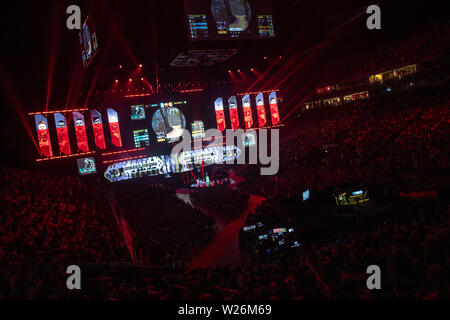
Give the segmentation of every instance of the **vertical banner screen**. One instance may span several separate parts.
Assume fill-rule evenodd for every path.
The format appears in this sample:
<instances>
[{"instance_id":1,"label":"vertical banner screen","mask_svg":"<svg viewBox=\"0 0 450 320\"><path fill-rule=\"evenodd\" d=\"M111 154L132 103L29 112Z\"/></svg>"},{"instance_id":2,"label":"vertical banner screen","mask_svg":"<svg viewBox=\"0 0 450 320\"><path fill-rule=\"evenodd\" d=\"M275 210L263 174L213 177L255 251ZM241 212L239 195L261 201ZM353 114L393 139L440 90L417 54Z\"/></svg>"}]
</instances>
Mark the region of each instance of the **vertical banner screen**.
<instances>
[{"instance_id":1,"label":"vertical banner screen","mask_svg":"<svg viewBox=\"0 0 450 320\"><path fill-rule=\"evenodd\" d=\"M236 96L232 96L228 101L229 110L230 114L231 127L233 130L237 130L239 127L239 116L237 106Z\"/></svg>"},{"instance_id":2,"label":"vertical banner screen","mask_svg":"<svg viewBox=\"0 0 450 320\"><path fill-rule=\"evenodd\" d=\"M263 93L259 93L256 97L256 101L258 118L258 123L259 127L262 127L266 125L266 114L265 109L264 98Z\"/></svg>"},{"instance_id":3,"label":"vertical banner screen","mask_svg":"<svg viewBox=\"0 0 450 320\"><path fill-rule=\"evenodd\" d=\"M86 132L85 120L83 115L81 113L77 112L73 112L73 117L75 128L75 132L77 141L78 149L83 152L87 152L89 151L89 147Z\"/></svg>"},{"instance_id":4,"label":"vertical banner screen","mask_svg":"<svg viewBox=\"0 0 450 320\"><path fill-rule=\"evenodd\" d=\"M270 108L271 113L272 125L276 125L278 124L280 120L279 117L279 113L277 96L276 92L271 92L269 96Z\"/></svg>"},{"instance_id":5,"label":"vertical banner screen","mask_svg":"<svg viewBox=\"0 0 450 320\"><path fill-rule=\"evenodd\" d=\"M48 157L53 157L53 153L51 144L50 135L48 127L48 123L47 118L42 115L35 115L35 120L37 133L40 152L43 156Z\"/></svg>"},{"instance_id":6,"label":"vertical banner screen","mask_svg":"<svg viewBox=\"0 0 450 320\"><path fill-rule=\"evenodd\" d=\"M223 99L221 98L217 98L215 102L215 109L217 124L217 129L221 132L223 132L226 128L225 119L225 115L223 105Z\"/></svg>"},{"instance_id":7,"label":"vertical banner screen","mask_svg":"<svg viewBox=\"0 0 450 320\"><path fill-rule=\"evenodd\" d=\"M71 150L69 136L66 118L60 113L55 113L54 116L57 134L59 147L61 153L66 155L70 155L71 154Z\"/></svg>"},{"instance_id":8,"label":"vertical banner screen","mask_svg":"<svg viewBox=\"0 0 450 320\"><path fill-rule=\"evenodd\" d=\"M101 114L96 110L91 110L90 113L94 136L95 145L99 148L102 149L106 149L105 139Z\"/></svg>"},{"instance_id":9,"label":"vertical banner screen","mask_svg":"<svg viewBox=\"0 0 450 320\"><path fill-rule=\"evenodd\" d=\"M107 109L108 118L111 135L111 140L113 144L117 147L122 147L122 142L120 128L119 123L118 116L116 111L112 109Z\"/></svg>"},{"instance_id":10,"label":"vertical banner screen","mask_svg":"<svg viewBox=\"0 0 450 320\"><path fill-rule=\"evenodd\" d=\"M242 100L243 109L245 126L246 129L250 129L253 125L253 120L251 106L250 97L249 95L245 95Z\"/></svg>"}]
</instances>

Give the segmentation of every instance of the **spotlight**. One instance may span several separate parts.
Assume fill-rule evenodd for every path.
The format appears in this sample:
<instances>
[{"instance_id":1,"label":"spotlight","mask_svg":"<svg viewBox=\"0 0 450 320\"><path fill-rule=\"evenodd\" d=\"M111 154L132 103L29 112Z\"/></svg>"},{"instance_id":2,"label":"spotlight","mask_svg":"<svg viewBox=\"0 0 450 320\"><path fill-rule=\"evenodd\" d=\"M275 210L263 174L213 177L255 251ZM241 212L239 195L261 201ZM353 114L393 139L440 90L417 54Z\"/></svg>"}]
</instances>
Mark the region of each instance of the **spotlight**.
<instances>
[{"instance_id":1,"label":"spotlight","mask_svg":"<svg viewBox=\"0 0 450 320\"><path fill-rule=\"evenodd\" d=\"M117 79L116 78L115 83L118 83L120 81Z\"/></svg>"},{"instance_id":2,"label":"spotlight","mask_svg":"<svg viewBox=\"0 0 450 320\"><path fill-rule=\"evenodd\" d=\"M134 81L130 78L129 81L130 82Z\"/></svg>"},{"instance_id":3,"label":"spotlight","mask_svg":"<svg viewBox=\"0 0 450 320\"><path fill-rule=\"evenodd\" d=\"M119 65L119 68L122 69L124 67L121 65Z\"/></svg>"},{"instance_id":4,"label":"spotlight","mask_svg":"<svg viewBox=\"0 0 450 320\"><path fill-rule=\"evenodd\" d=\"M142 68L143 65L141 64L139 64L139 68Z\"/></svg>"},{"instance_id":5,"label":"spotlight","mask_svg":"<svg viewBox=\"0 0 450 320\"><path fill-rule=\"evenodd\" d=\"M251 68L252 73L254 70L254 68Z\"/></svg>"},{"instance_id":6,"label":"spotlight","mask_svg":"<svg viewBox=\"0 0 450 320\"><path fill-rule=\"evenodd\" d=\"M241 72L241 70L239 69L236 71Z\"/></svg>"},{"instance_id":7,"label":"spotlight","mask_svg":"<svg viewBox=\"0 0 450 320\"><path fill-rule=\"evenodd\" d=\"M144 81L144 78L142 76L141 81Z\"/></svg>"},{"instance_id":8,"label":"spotlight","mask_svg":"<svg viewBox=\"0 0 450 320\"><path fill-rule=\"evenodd\" d=\"M229 73L231 73L231 70L228 70Z\"/></svg>"}]
</instances>

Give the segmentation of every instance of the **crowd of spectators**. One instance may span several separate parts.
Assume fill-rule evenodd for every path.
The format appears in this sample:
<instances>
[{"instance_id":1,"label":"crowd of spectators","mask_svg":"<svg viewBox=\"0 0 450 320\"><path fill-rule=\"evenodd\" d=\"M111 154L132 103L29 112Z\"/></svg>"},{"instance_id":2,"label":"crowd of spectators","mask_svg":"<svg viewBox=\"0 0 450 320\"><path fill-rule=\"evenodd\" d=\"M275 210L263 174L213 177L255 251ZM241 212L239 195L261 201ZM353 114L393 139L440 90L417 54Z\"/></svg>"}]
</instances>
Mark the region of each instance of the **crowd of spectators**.
<instances>
[{"instance_id":1,"label":"crowd of spectators","mask_svg":"<svg viewBox=\"0 0 450 320\"><path fill-rule=\"evenodd\" d=\"M246 267L226 267L188 270L189 260L216 237L216 226L213 218L180 199L171 187L148 184L146 179L117 187L114 193L118 221L125 218L133 238L133 248L137 253L139 266L133 265L112 209L110 198L104 188L69 177L50 176L34 172L0 167L0 299L74 298L97 299L327 299L450 299L449 273L450 213L447 199L392 207L390 218L369 228L336 237L320 244L304 246L283 257ZM301 194L305 190L315 191L355 182L384 184L395 179L406 181L419 172L433 172L439 174L448 172L449 123L450 119L448 87L429 87L345 104L341 106L324 107L302 114L293 130L287 127L280 146L280 172L274 177L260 176L259 166L251 165L236 167L238 175L245 177L236 190L223 186L193 192L192 197L197 207L205 207L229 220L236 218L248 204L248 192L268 197L267 205L277 208L278 200ZM362 64L355 64L355 74L368 72L386 64L386 56L396 65L439 54L448 45L449 29L447 25L437 24L395 45L393 52L381 47ZM69 265L82 265L86 273L81 291L67 291L65 268ZM366 285L366 267L375 264L384 271L382 291L368 291Z\"/></svg>"},{"instance_id":2,"label":"crowd of spectators","mask_svg":"<svg viewBox=\"0 0 450 320\"><path fill-rule=\"evenodd\" d=\"M315 246L304 246L291 254L249 267L211 268L188 271L186 263L216 235L214 219L182 201L171 187L147 185L145 178L141 183L126 184L114 190L119 218L125 217L134 233L134 248L141 253L143 267L132 266L105 192L99 188L71 178L59 178L21 170L1 168L3 188L0 193L1 216L0 221L0 277L2 298L16 298L183 299L376 299L380 298L415 299L449 298L449 217L448 200L439 200L432 203L413 204L394 212L385 223L372 228L344 235ZM391 100L391 106L373 100L345 106L340 111L321 109L311 113L305 121L282 146L281 170L279 175L266 181L264 177L248 176L248 180L272 198L289 196L308 189L319 190L351 181L384 183L400 173L424 170L445 171L448 167L447 156L449 111L447 96L434 97L432 91L425 99L423 92L417 95L401 96ZM226 214L230 213L227 203L234 202L232 207L237 208L238 192L213 189L211 197L194 196L195 201L201 200ZM85 290L70 293L65 287L65 266L73 264L86 266ZM366 268L372 264L379 265L386 274L382 291L368 291L365 286ZM245 166L238 174L250 174L254 168ZM252 188L244 183L243 187L248 191ZM246 201L246 196L242 195L242 206Z\"/></svg>"},{"instance_id":3,"label":"crowd of spectators","mask_svg":"<svg viewBox=\"0 0 450 320\"><path fill-rule=\"evenodd\" d=\"M448 154L445 147L449 144L448 125L450 116L448 91L441 87L411 90L402 94L364 101L353 102L343 106L318 108L304 114L298 120L298 128L280 139L280 168L278 176L268 177L260 176L257 166L248 166L240 169L239 174L248 180L239 184L239 189L269 197L288 197L297 195L306 190L322 190L343 184L376 182L381 184L399 175L405 178L412 173L425 170L439 170L448 169Z\"/></svg>"},{"instance_id":4,"label":"crowd of spectators","mask_svg":"<svg viewBox=\"0 0 450 320\"><path fill-rule=\"evenodd\" d=\"M321 299L358 299L362 300L381 299L450 299L449 273L450 265L448 246L450 239L448 200L418 205L414 203L392 214L392 218L384 223L367 230L355 232L315 245L302 247L291 254L265 264L256 264L247 268L237 267L220 267L187 271L180 269L129 267L115 267L111 268L93 267L89 272L89 278L86 291L82 294L84 298L117 299L154 299L158 300L175 299L209 300L213 299L236 300L242 299L261 300L276 300L283 299L298 300ZM366 270L369 265L378 265L383 272L382 290L368 291L366 284L367 275Z\"/></svg>"},{"instance_id":5,"label":"crowd of spectators","mask_svg":"<svg viewBox=\"0 0 450 320\"><path fill-rule=\"evenodd\" d=\"M220 217L222 221L228 222L239 217L247 207L249 197L248 193L235 190L232 189L227 186L220 185L213 188L199 190L190 194L196 206L203 208L210 212L211 212Z\"/></svg>"},{"instance_id":6,"label":"crowd of spectators","mask_svg":"<svg viewBox=\"0 0 450 320\"><path fill-rule=\"evenodd\" d=\"M365 74L371 72L379 71L380 67L387 69L437 58L443 53L449 51L450 29L450 21L432 21L423 30L419 32L412 30L406 33L401 37L396 37L383 43L377 42L378 45L367 46L367 51L360 55L363 59L355 61L352 68L347 71L349 75Z\"/></svg>"},{"instance_id":7,"label":"crowd of spectators","mask_svg":"<svg viewBox=\"0 0 450 320\"><path fill-rule=\"evenodd\" d=\"M0 298L23 298L32 299L43 295L49 297L58 296L65 286L64 275L66 266L113 262L122 263L131 261L105 193L100 189L69 177L55 177L23 170L1 167L0 172L1 180L0 203ZM61 281L56 281L55 274L63 275ZM55 273L55 268L62 268L60 273Z\"/></svg>"},{"instance_id":8,"label":"crowd of spectators","mask_svg":"<svg viewBox=\"0 0 450 320\"><path fill-rule=\"evenodd\" d=\"M193 255L197 253L214 238L216 231L215 222L213 218L196 209L176 196L174 189L160 185L156 186L150 185L144 180L127 185L115 191L119 215L125 218L131 230L134 242L133 246L138 255L140 261L149 266L184 267L189 262Z\"/></svg>"}]
</instances>

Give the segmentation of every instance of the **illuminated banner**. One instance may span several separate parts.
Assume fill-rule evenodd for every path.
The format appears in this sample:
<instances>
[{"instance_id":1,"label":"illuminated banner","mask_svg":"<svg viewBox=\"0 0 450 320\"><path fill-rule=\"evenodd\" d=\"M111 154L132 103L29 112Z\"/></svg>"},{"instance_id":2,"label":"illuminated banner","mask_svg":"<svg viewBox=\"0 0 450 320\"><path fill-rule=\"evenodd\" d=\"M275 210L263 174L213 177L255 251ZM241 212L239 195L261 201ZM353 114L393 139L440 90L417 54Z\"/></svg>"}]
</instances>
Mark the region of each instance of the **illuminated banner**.
<instances>
[{"instance_id":1,"label":"illuminated banner","mask_svg":"<svg viewBox=\"0 0 450 320\"><path fill-rule=\"evenodd\" d=\"M224 146L222 147L211 147L207 148L182 152L179 154L163 155L131 160L123 161L115 163L109 166L104 173L104 177L111 182L115 182L133 179L145 176L153 176L174 173L187 172L193 170L195 166L209 166L218 163L225 163L225 162L238 159L241 154L241 150L235 146Z\"/></svg>"},{"instance_id":2,"label":"illuminated banner","mask_svg":"<svg viewBox=\"0 0 450 320\"><path fill-rule=\"evenodd\" d=\"M222 98L217 98L215 102L215 108L217 124L217 127L220 132L222 132L224 131L226 127L225 120L225 115L223 106L223 102Z\"/></svg>"},{"instance_id":3,"label":"illuminated banner","mask_svg":"<svg viewBox=\"0 0 450 320\"><path fill-rule=\"evenodd\" d=\"M60 152L66 155L70 155L71 154L71 150L69 136L66 118L60 113L55 113L54 116L57 133L57 134Z\"/></svg>"},{"instance_id":4,"label":"illuminated banner","mask_svg":"<svg viewBox=\"0 0 450 320\"><path fill-rule=\"evenodd\" d=\"M122 147L122 142L119 123L118 116L116 111L112 109L107 109L108 118L111 135L111 139L113 144L117 147Z\"/></svg>"},{"instance_id":5,"label":"illuminated banner","mask_svg":"<svg viewBox=\"0 0 450 320\"><path fill-rule=\"evenodd\" d=\"M257 112L258 116L258 121L259 127L263 127L266 123L266 116L264 100L263 93L259 93L256 97Z\"/></svg>"},{"instance_id":6,"label":"illuminated banner","mask_svg":"<svg viewBox=\"0 0 450 320\"><path fill-rule=\"evenodd\" d=\"M87 152L89 151L89 147L86 133L86 129L84 116L81 113L73 111L73 117L75 128L76 137L77 141L78 149L83 152Z\"/></svg>"},{"instance_id":7,"label":"illuminated banner","mask_svg":"<svg viewBox=\"0 0 450 320\"><path fill-rule=\"evenodd\" d=\"M41 154L47 157L52 157L53 153L51 145L50 135L48 127L48 123L47 118L42 115L35 115L35 120L39 145Z\"/></svg>"},{"instance_id":8,"label":"illuminated banner","mask_svg":"<svg viewBox=\"0 0 450 320\"><path fill-rule=\"evenodd\" d=\"M275 91L273 92L271 92L269 96L270 106L271 115L272 121L272 125L277 125L279 122L279 113L277 101L277 95Z\"/></svg>"},{"instance_id":9,"label":"illuminated banner","mask_svg":"<svg viewBox=\"0 0 450 320\"><path fill-rule=\"evenodd\" d=\"M91 110L90 113L91 117L91 121L93 129L94 135L95 144L98 148L102 149L106 149L105 139L101 114L96 110Z\"/></svg>"},{"instance_id":10,"label":"illuminated banner","mask_svg":"<svg viewBox=\"0 0 450 320\"><path fill-rule=\"evenodd\" d=\"M245 128L248 129L252 127L253 125L253 120L251 106L250 97L249 95L245 95L242 100L243 110L244 116Z\"/></svg>"},{"instance_id":11,"label":"illuminated banner","mask_svg":"<svg viewBox=\"0 0 450 320\"><path fill-rule=\"evenodd\" d=\"M237 106L236 96L232 96L228 101L229 110L230 114L231 127L233 130L237 130L239 127L239 116Z\"/></svg>"}]
</instances>

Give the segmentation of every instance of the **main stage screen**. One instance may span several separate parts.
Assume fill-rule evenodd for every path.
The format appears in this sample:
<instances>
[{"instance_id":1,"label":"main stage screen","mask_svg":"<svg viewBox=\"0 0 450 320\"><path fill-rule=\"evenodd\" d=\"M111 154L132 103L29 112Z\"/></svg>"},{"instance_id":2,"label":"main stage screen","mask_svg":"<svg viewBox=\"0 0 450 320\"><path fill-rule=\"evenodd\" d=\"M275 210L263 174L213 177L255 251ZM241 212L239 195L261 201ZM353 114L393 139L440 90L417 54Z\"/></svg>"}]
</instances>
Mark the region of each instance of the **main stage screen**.
<instances>
[{"instance_id":1,"label":"main stage screen","mask_svg":"<svg viewBox=\"0 0 450 320\"><path fill-rule=\"evenodd\" d=\"M189 31L189 39L193 41L204 40L223 40L246 39L269 39L275 37L271 0L185 0L185 7L186 15Z\"/></svg>"}]
</instances>

